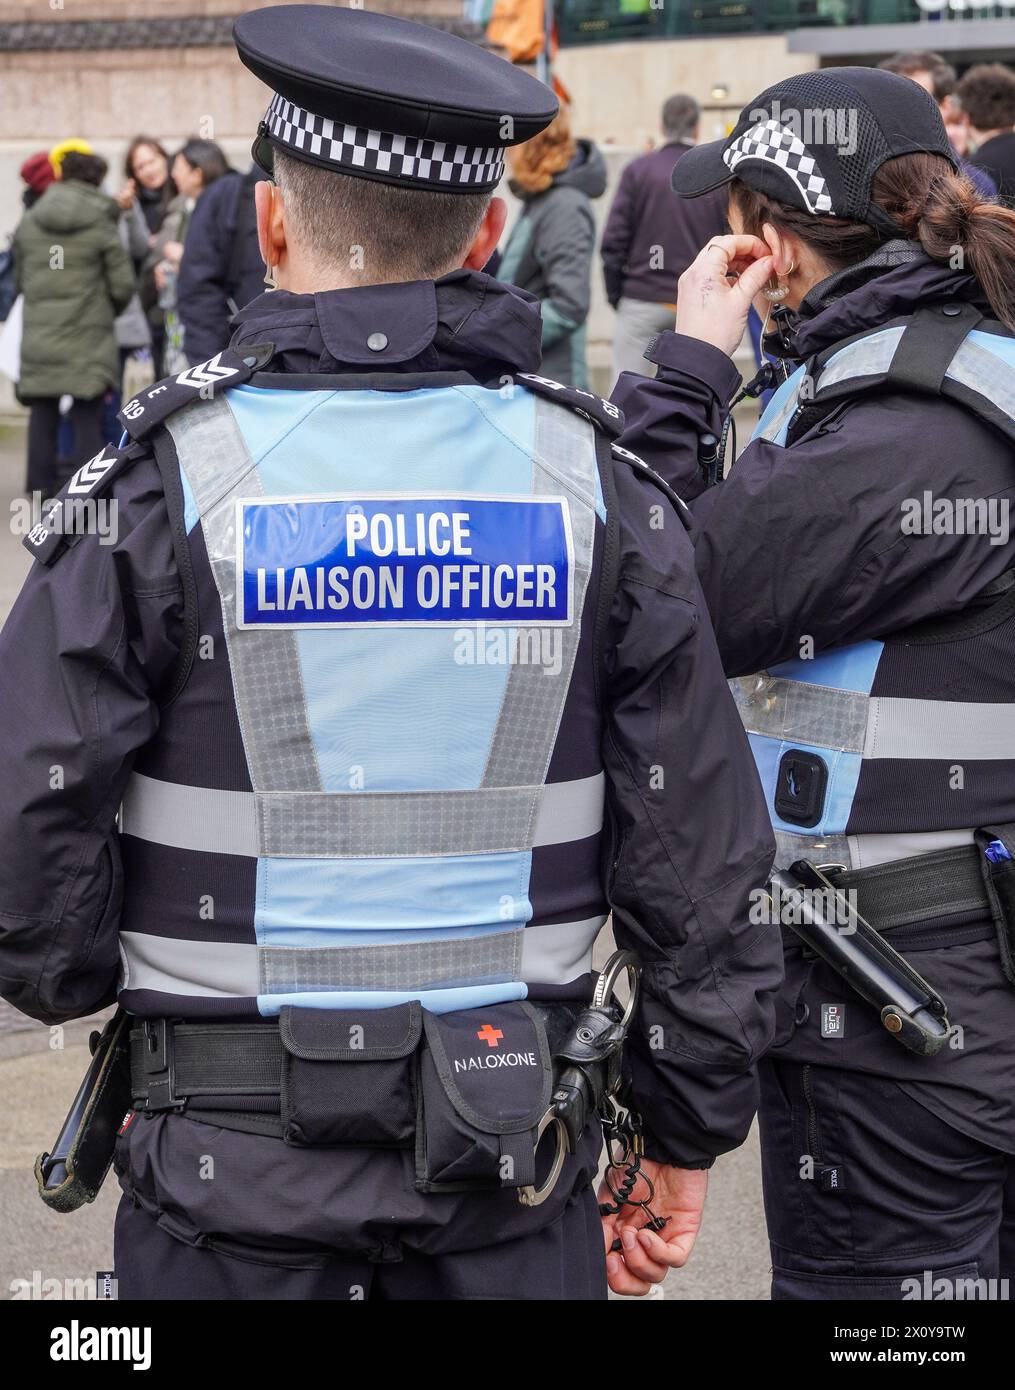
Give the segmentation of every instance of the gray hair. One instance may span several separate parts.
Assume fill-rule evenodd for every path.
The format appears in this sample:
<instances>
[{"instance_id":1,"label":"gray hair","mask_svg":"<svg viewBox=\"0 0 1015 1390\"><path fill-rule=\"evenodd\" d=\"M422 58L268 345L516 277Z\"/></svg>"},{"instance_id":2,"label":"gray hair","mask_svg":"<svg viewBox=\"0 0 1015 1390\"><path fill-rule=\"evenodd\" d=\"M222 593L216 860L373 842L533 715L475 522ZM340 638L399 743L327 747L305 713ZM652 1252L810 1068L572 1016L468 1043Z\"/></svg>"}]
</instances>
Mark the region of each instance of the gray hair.
<instances>
[{"instance_id":1,"label":"gray hair","mask_svg":"<svg viewBox=\"0 0 1015 1390\"><path fill-rule=\"evenodd\" d=\"M664 135L671 140L687 140L692 137L700 121L700 109L698 103L692 96L684 94L676 94L667 99L662 109L662 127Z\"/></svg>"},{"instance_id":2,"label":"gray hair","mask_svg":"<svg viewBox=\"0 0 1015 1390\"><path fill-rule=\"evenodd\" d=\"M361 270L366 284L437 278L460 265L478 232L491 199L492 193L454 193L394 185L342 173L297 159L276 149L274 153L274 180L282 192L286 211L300 247L323 268L339 267Z\"/></svg>"}]
</instances>

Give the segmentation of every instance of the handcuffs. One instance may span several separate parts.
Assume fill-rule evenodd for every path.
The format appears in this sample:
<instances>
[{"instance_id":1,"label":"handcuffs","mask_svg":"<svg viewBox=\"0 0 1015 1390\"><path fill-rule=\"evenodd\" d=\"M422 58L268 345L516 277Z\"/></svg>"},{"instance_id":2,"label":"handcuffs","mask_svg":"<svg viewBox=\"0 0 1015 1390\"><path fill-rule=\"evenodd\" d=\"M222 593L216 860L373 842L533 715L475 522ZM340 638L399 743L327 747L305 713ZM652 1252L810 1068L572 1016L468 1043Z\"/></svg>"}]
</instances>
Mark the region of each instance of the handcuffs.
<instances>
[{"instance_id":1,"label":"handcuffs","mask_svg":"<svg viewBox=\"0 0 1015 1390\"><path fill-rule=\"evenodd\" d=\"M600 1204L601 1215L616 1215L624 1206L641 1207L648 1218L647 1229L661 1231L668 1219L655 1216L650 1207L655 1187L640 1167L644 1152L640 1115L616 1099L622 1080L622 1048L637 1004L640 968L634 953L619 950L610 957L599 976L590 1006L583 1010L553 1056L555 1080L550 1102L537 1128L536 1146L551 1127L556 1138L553 1159L543 1183L518 1189L519 1202L531 1208L542 1204L554 1190L568 1154L575 1154L591 1114L598 1114L606 1139L608 1159L604 1180L614 1201ZM616 996L617 986L626 974L631 993L625 1006ZM640 1181L648 1191L642 1199L632 1197ZM612 1249L622 1248L618 1239Z\"/></svg>"}]
</instances>

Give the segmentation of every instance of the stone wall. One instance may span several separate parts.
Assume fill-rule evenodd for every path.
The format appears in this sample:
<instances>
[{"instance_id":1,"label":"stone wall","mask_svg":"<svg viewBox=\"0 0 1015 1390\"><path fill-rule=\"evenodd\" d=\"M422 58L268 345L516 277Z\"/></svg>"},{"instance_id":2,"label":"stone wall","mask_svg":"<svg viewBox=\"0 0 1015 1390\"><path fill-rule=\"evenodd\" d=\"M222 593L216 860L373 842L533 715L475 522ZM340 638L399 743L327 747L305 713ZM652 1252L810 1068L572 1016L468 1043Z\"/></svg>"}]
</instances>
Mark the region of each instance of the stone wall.
<instances>
[{"instance_id":1,"label":"stone wall","mask_svg":"<svg viewBox=\"0 0 1015 1390\"><path fill-rule=\"evenodd\" d=\"M21 213L18 168L27 156L73 134L89 139L110 163L109 191L119 186L126 143L137 132L151 133L172 149L193 133L219 140L237 167L248 166L250 141L267 104L268 90L240 64L231 48L202 29L200 42L182 43L197 22L214 23L227 35L229 16L267 0L158 0L159 47L54 47L63 33L76 44L144 41L155 7L137 0L0 0L0 231L0 239L13 230ZM576 129L604 145L610 170L610 189L595 207L601 225L621 167L655 137L658 112L665 98L680 89L696 96L706 108L702 138L721 136L749 98L780 77L816 65L807 55L789 54L784 36L746 36L724 40L698 39L591 45L562 50L556 69L573 98ZM600 385L607 370L613 317L603 299L597 263L593 277L593 308L589 326L590 354ZM384 0L383 9L462 29L460 0ZM49 47L38 47L39 24L89 26L72 32L49 28ZM721 103L710 96L717 84L728 90ZM0 412L11 397L0 379Z\"/></svg>"}]
</instances>

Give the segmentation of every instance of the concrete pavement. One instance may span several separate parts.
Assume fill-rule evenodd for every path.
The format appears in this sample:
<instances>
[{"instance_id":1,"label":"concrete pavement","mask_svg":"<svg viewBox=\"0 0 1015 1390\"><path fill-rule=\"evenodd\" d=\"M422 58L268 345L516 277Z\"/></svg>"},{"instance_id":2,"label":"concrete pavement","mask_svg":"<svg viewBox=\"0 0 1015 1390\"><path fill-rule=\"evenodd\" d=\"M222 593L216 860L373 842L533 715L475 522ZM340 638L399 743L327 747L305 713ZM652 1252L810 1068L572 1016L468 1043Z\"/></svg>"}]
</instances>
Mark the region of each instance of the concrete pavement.
<instances>
[{"instance_id":1,"label":"concrete pavement","mask_svg":"<svg viewBox=\"0 0 1015 1390\"><path fill-rule=\"evenodd\" d=\"M0 1207L0 1300L24 1293L24 1280L38 1289L55 1289L42 1281L74 1281L93 1278L98 1271L112 1268L112 1225L118 1191L114 1178L109 1179L95 1204L70 1215L55 1215L38 1200L32 1169L35 1157L52 1143L88 1063L87 1038L94 1024L81 1020L54 1030L22 1017L0 1001ZM743 1149L720 1160L713 1171L705 1222L694 1257L686 1269L672 1273L665 1286L666 1299L765 1299L768 1285L768 1254L762 1214L756 1135ZM31 561L8 525L0 523L0 618L5 618ZM6 521L23 476L24 435L21 430L0 428L0 514Z\"/></svg>"}]
</instances>

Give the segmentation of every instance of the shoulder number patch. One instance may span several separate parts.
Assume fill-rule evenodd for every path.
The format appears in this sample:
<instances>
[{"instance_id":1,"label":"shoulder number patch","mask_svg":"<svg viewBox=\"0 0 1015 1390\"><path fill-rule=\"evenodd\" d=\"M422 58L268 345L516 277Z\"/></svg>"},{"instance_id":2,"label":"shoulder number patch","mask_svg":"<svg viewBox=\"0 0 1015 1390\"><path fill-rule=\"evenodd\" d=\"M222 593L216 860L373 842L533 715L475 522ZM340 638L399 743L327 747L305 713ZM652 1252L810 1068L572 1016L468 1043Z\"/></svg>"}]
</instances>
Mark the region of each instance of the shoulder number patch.
<instances>
[{"instance_id":1,"label":"shoulder number patch","mask_svg":"<svg viewBox=\"0 0 1015 1390\"><path fill-rule=\"evenodd\" d=\"M247 498L237 500L237 627L330 628L401 625L418 627L495 625L568 626L573 622L573 546L567 500L562 497L515 497L362 494L290 499Z\"/></svg>"}]
</instances>

